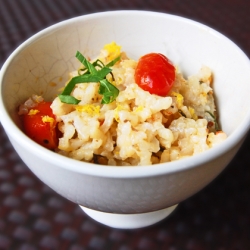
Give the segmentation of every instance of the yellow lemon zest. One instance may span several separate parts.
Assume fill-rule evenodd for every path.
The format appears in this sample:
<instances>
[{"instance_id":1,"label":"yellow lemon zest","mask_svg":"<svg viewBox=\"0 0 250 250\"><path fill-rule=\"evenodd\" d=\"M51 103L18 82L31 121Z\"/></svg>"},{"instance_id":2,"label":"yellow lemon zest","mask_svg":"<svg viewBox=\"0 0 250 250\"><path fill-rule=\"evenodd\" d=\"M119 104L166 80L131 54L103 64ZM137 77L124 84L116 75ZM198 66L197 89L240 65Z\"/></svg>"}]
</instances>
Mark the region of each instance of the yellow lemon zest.
<instances>
[{"instance_id":1,"label":"yellow lemon zest","mask_svg":"<svg viewBox=\"0 0 250 250\"><path fill-rule=\"evenodd\" d=\"M35 109L30 109L28 113L28 115L34 115L40 112L39 110Z\"/></svg>"},{"instance_id":2,"label":"yellow lemon zest","mask_svg":"<svg viewBox=\"0 0 250 250\"><path fill-rule=\"evenodd\" d=\"M195 120L199 119L198 118L196 114L194 109L190 107L188 107L188 109L192 118Z\"/></svg>"},{"instance_id":3,"label":"yellow lemon zest","mask_svg":"<svg viewBox=\"0 0 250 250\"><path fill-rule=\"evenodd\" d=\"M134 112L139 112L143 110L143 106L141 105L137 107L134 109Z\"/></svg>"},{"instance_id":4,"label":"yellow lemon zest","mask_svg":"<svg viewBox=\"0 0 250 250\"><path fill-rule=\"evenodd\" d=\"M201 94L203 97L207 97L207 93L206 92L202 92Z\"/></svg>"},{"instance_id":5,"label":"yellow lemon zest","mask_svg":"<svg viewBox=\"0 0 250 250\"><path fill-rule=\"evenodd\" d=\"M119 103L116 108L114 110L114 117L117 122L120 122L119 114L119 110L120 111L123 109L121 105Z\"/></svg>"},{"instance_id":6,"label":"yellow lemon zest","mask_svg":"<svg viewBox=\"0 0 250 250\"><path fill-rule=\"evenodd\" d=\"M108 61L110 61L118 57L121 53L121 46L117 45L115 42L111 42L111 43L104 45L104 51L105 49L108 53Z\"/></svg>"},{"instance_id":7,"label":"yellow lemon zest","mask_svg":"<svg viewBox=\"0 0 250 250\"><path fill-rule=\"evenodd\" d=\"M181 94L176 92L173 92L170 94L176 97L176 103L177 101L176 105L177 103L177 108L181 108L183 106L183 102L184 98Z\"/></svg>"},{"instance_id":8,"label":"yellow lemon zest","mask_svg":"<svg viewBox=\"0 0 250 250\"><path fill-rule=\"evenodd\" d=\"M49 116L43 116L42 119L43 122L46 123L50 123L50 126L52 126L54 122L54 118L53 118Z\"/></svg>"},{"instance_id":9,"label":"yellow lemon zest","mask_svg":"<svg viewBox=\"0 0 250 250\"><path fill-rule=\"evenodd\" d=\"M85 112L92 116L99 115L100 113L100 107L98 104L97 106L92 104L88 104L84 105L79 105L74 108L79 112Z\"/></svg>"}]
</instances>

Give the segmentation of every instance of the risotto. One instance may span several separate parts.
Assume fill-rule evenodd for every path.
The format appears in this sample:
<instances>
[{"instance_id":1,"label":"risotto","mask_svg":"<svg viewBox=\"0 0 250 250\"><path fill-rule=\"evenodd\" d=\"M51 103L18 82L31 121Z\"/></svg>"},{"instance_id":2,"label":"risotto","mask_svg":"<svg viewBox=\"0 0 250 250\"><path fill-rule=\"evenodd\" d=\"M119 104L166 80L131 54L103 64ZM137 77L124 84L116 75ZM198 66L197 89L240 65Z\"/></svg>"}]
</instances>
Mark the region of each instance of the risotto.
<instances>
[{"instance_id":1,"label":"risotto","mask_svg":"<svg viewBox=\"0 0 250 250\"><path fill-rule=\"evenodd\" d=\"M107 80L118 89L119 93L114 100L108 103L104 103L100 91L100 84L96 82L90 82L86 84L76 84L70 95L79 101L76 105L62 102L59 96L54 99L51 106L60 134L56 151L60 154L77 160L115 166L140 166L173 161L194 155L207 150L226 139L226 134L220 130L218 125L212 83L213 78L211 69L205 66L201 68L199 72L185 79L179 69L175 66L175 80L167 96L161 96L144 91L135 81L135 70L138 62L127 57L125 53L121 51L121 47L114 43L105 45L98 58L105 66L120 55L120 59L111 66L112 72L106 76ZM81 67L75 71L70 73L70 79L80 74L85 68ZM31 101L40 102L42 97L32 96Z\"/></svg>"}]
</instances>

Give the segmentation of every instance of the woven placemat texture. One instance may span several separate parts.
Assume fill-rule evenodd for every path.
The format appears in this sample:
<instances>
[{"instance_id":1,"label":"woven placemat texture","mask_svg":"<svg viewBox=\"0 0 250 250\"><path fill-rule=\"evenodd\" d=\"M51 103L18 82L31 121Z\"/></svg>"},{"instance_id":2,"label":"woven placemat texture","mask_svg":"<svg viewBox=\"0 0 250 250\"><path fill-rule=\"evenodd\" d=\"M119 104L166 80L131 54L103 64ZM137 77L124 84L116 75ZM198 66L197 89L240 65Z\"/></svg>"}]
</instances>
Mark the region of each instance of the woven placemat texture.
<instances>
[{"instance_id":1,"label":"woven placemat texture","mask_svg":"<svg viewBox=\"0 0 250 250\"><path fill-rule=\"evenodd\" d=\"M199 193L181 203L170 217L159 223L148 228L133 230L121 230L109 228L96 222L83 213L77 205L60 196L39 180L24 164L14 150L0 124L0 249L12 249L25 250L48 249L93 250L97 249L114 250L129 250L166 249L177 250L181 249L194 250L212 249L223 250L250 250L250 153L250 138L249 135L238 154L221 175ZM179 15L199 21L216 29L229 37L243 49L248 56L250 55L250 0L206 0L175 0L171 1L159 0L104 0L0 0L0 67L15 48L33 34L57 22L80 15L102 11L124 9L133 9L159 11Z\"/></svg>"}]
</instances>

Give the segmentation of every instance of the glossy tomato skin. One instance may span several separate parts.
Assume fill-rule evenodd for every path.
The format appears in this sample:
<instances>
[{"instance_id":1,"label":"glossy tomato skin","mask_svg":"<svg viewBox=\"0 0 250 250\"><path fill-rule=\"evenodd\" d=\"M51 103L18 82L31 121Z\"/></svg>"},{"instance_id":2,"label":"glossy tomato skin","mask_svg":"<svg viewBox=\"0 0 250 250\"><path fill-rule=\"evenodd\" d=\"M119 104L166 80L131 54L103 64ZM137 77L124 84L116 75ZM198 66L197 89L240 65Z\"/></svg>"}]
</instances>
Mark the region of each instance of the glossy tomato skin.
<instances>
[{"instance_id":1,"label":"glossy tomato skin","mask_svg":"<svg viewBox=\"0 0 250 250\"><path fill-rule=\"evenodd\" d=\"M23 115L23 125L25 134L39 144L49 149L54 150L58 145L58 140L57 125L55 117L50 107L51 103L49 102L41 102L34 108L32 109L35 111L34 114L27 114ZM47 122L44 122L43 119L45 117L47 118Z\"/></svg>"},{"instance_id":2,"label":"glossy tomato skin","mask_svg":"<svg viewBox=\"0 0 250 250\"><path fill-rule=\"evenodd\" d=\"M175 68L171 62L169 61L167 57L159 53L150 53L141 57L138 62L137 66L135 70L135 81L143 90L147 91L152 94L155 94L161 96L166 96L169 92L173 85L175 80Z\"/></svg>"}]
</instances>

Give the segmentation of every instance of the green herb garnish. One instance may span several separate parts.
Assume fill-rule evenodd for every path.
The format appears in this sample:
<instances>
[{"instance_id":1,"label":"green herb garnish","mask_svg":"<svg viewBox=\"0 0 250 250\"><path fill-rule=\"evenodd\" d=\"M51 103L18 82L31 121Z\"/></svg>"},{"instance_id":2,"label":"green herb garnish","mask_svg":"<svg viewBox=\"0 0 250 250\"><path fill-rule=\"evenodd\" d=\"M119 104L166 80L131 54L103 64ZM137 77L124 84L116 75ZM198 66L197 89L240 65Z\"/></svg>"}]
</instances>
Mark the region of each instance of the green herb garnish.
<instances>
[{"instance_id":1,"label":"green herb garnish","mask_svg":"<svg viewBox=\"0 0 250 250\"><path fill-rule=\"evenodd\" d=\"M208 111L204 111L206 112L213 118L215 126L215 130L218 131L220 130L220 128L215 116L210 112Z\"/></svg>"},{"instance_id":2,"label":"green herb garnish","mask_svg":"<svg viewBox=\"0 0 250 250\"><path fill-rule=\"evenodd\" d=\"M100 83L100 85L98 93L104 96L101 101L102 104L107 104L113 102L119 94L119 90L111 83L106 79L106 76L111 73L113 80L114 78L110 68L118 61L121 59L118 57L106 65L103 64L99 59L92 63L90 63L78 50L75 57L83 64L85 68L78 71L79 75L72 78L66 86L63 91L59 96L61 102L69 104L77 104L81 101L70 95L76 84L81 83L86 83L95 82ZM99 70L96 68L100 68Z\"/></svg>"}]
</instances>

